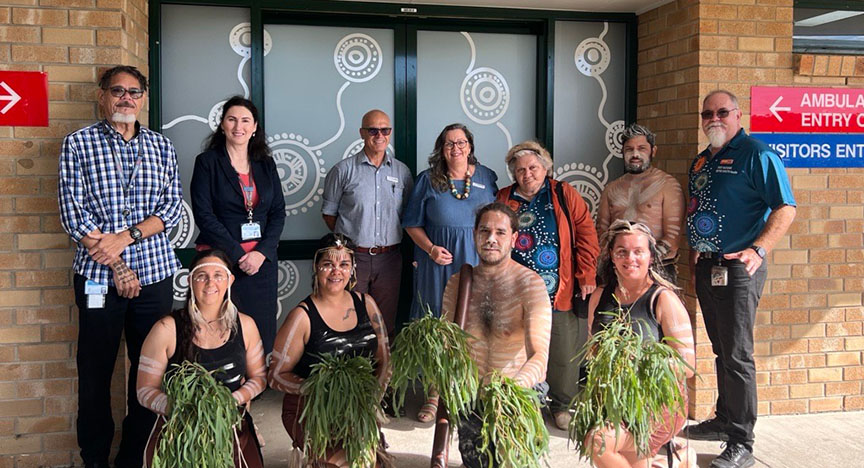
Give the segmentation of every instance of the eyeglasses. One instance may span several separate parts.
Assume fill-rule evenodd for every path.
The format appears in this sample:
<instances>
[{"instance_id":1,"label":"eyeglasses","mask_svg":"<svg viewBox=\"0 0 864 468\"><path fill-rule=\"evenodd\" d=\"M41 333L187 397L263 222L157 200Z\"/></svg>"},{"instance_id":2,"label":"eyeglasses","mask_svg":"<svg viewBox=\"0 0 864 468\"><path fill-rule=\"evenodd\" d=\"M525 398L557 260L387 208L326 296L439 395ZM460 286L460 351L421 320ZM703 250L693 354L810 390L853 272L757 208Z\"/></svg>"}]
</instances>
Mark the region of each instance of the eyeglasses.
<instances>
[{"instance_id":1,"label":"eyeglasses","mask_svg":"<svg viewBox=\"0 0 864 468\"><path fill-rule=\"evenodd\" d=\"M458 140L460 141L451 142L447 142L444 144L444 148L450 150L451 150L455 147L459 148L460 149L465 149L469 141L465 140Z\"/></svg>"},{"instance_id":2,"label":"eyeglasses","mask_svg":"<svg viewBox=\"0 0 864 468\"><path fill-rule=\"evenodd\" d=\"M145 92L143 89L135 88L131 88L127 89L121 86L113 86L108 88L109 91L112 96L118 98L122 98L128 93L131 98L136 100L141 98Z\"/></svg>"},{"instance_id":3,"label":"eyeglasses","mask_svg":"<svg viewBox=\"0 0 864 468\"><path fill-rule=\"evenodd\" d=\"M215 283L220 284L224 283L228 279L226 275L221 274L217 274L212 276L205 274L198 274L193 277L192 280L197 283L205 283L211 281Z\"/></svg>"},{"instance_id":4,"label":"eyeglasses","mask_svg":"<svg viewBox=\"0 0 864 468\"><path fill-rule=\"evenodd\" d=\"M631 255L639 259L643 258L648 255L647 251L639 249L630 250L622 249L618 249L613 252L613 257L617 259L625 259L630 257Z\"/></svg>"},{"instance_id":5,"label":"eyeglasses","mask_svg":"<svg viewBox=\"0 0 864 468\"><path fill-rule=\"evenodd\" d=\"M384 127L380 128L370 127L364 127L363 130L367 131L370 135L374 137L379 135L379 133L384 136L389 136L392 131L392 127Z\"/></svg>"},{"instance_id":6,"label":"eyeglasses","mask_svg":"<svg viewBox=\"0 0 864 468\"><path fill-rule=\"evenodd\" d=\"M737 110L737 108L729 109L722 108L716 111L717 117L721 119L728 117L731 112ZM715 112L710 110L705 110L700 113L701 118L704 120L710 120L714 118Z\"/></svg>"}]
</instances>

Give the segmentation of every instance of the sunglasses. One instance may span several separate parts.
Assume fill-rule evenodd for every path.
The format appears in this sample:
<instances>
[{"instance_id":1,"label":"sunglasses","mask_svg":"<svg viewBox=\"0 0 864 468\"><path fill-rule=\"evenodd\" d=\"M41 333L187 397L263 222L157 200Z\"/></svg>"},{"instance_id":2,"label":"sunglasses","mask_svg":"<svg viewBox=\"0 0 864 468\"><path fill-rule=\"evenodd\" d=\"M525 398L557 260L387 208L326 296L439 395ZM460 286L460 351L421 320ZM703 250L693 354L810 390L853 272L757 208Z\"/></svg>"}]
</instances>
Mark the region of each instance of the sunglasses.
<instances>
[{"instance_id":1,"label":"sunglasses","mask_svg":"<svg viewBox=\"0 0 864 468\"><path fill-rule=\"evenodd\" d=\"M127 89L121 86L113 86L108 88L108 90L113 97L120 98L124 97L128 93L131 98L136 100L141 98L145 91L142 89L137 88L133 88Z\"/></svg>"},{"instance_id":2,"label":"sunglasses","mask_svg":"<svg viewBox=\"0 0 864 468\"><path fill-rule=\"evenodd\" d=\"M384 136L388 136L392 133L392 128L390 127L377 128L371 127L364 127L363 130L367 131L370 135L374 137L379 135L379 133Z\"/></svg>"},{"instance_id":3,"label":"sunglasses","mask_svg":"<svg viewBox=\"0 0 864 468\"><path fill-rule=\"evenodd\" d=\"M722 108L716 111L717 117L721 119L728 117L731 112L738 109L737 108L729 109ZM704 120L709 120L714 118L715 112L710 110L705 110L700 113L701 118Z\"/></svg>"}]
</instances>

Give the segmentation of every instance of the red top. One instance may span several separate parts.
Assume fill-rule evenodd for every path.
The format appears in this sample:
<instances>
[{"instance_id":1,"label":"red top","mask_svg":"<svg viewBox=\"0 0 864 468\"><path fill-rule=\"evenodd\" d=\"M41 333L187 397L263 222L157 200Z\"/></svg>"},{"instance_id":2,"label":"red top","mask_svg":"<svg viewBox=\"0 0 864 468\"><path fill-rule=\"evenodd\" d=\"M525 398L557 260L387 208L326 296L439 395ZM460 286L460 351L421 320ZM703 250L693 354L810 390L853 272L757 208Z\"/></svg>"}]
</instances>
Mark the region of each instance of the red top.
<instances>
[{"instance_id":1,"label":"red top","mask_svg":"<svg viewBox=\"0 0 864 468\"><path fill-rule=\"evenodd\" d=\"M242 192L244 186L252 186L251 199L253 209L257 206L259 199L256 185L250 173L244 174L237 173L240 179L241 191ZM247 253L253 250L257 245L259 241L257 240L249 240L251 241L241 242L241 248ZM211 246L204 244L196 244L196 251L204 251L212 248Z\"/></svg>"}]
</instances>

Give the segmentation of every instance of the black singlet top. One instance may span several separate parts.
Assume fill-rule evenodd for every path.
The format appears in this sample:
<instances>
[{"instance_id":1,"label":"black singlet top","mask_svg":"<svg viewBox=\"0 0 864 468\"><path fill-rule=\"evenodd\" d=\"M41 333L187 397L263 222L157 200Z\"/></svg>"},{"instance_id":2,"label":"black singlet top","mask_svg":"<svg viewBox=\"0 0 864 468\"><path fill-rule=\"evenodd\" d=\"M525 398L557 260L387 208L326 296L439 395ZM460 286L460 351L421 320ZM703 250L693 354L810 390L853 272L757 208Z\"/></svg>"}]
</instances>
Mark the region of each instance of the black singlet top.
<instances>
[{"instance_id":1,"label":"black singlet top","mask_svg":"<svg viewBox=\"0 0 864 468\"><path fill-rule=\"evenodd\" d=\"M347 354L351 356L364 356L370 359L374 359L378 344L377 336L372 327L366 308L365 299L361 299L356 293L350 292L356 313L357 323L353 329L342 332L333 330L323 320L310 296L306 297L299 306L305 309L310 321L310 335L303 354L294 368L293 373L302 378L308 378L311 371L311 366L319 362L321 354Z\"/></svg>"},{"instance_id":2,"label":"black singlet top","mask_svg":"<svg viewBox=\"0 0 864 468\"><path fill-rule=\"evenodd\" d=\"M227 341L218 348L210 349L201 348L193 344L193 352L197 357L196 361L209 371L218 370L212 374L216 380L227 387L232 393L240 388L246 374L246 352L241 323L238 316L236 330L232 331ZM171 363L179 363L176 352L169 361L169 372ZM181 345L177 336L177 349Z\"/></svg>"},{"instance_id":3,"label":"black singlet top","mask_svg":"<svg viewBox=\"0 0 864 468\"><path fill-rule=\"evenodd\" d=\"M663 336L661 325L657 321L655 311L657 299L659 298L659 285L655 282L638 298L632 304L620 304L624 310L629 309L632 328L642 336L643 340L649 339L658 342ZM594 313L591 332L595 335L616 317L603 312L617 312L619 305L612 296L618 282L614 281L604 289Z\"/></svg>"}]
</instances>

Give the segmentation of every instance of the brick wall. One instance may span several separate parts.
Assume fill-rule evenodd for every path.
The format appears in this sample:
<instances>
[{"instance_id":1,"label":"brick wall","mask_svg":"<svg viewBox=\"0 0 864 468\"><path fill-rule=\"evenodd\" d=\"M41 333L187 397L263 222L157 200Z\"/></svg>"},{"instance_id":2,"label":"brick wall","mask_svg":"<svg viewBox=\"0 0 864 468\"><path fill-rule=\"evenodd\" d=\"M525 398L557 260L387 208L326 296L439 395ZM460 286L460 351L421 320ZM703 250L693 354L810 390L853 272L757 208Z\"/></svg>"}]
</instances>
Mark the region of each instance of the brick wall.
<instances>
[{"instance_id":1,"label":"brick wall","mask_svg":"<svg viewBox=\"0 0 864 468\"><path fill-rule=\"evenodd\" d=\"M864 253L861 236L864 229L864 194L860 182L864 169L792 169L788 171L799 207L796 221L769 257L769 276L756 318L756 357L760 415L864 409L864 367L861 360L864 347L862 292L864 288ZM862 59L821 56L792 56L793 0L702 0L698 2L680 0L640 15L638 120L658 131L659 164L684 183L692 156L707 145L697 114L703 96L712 90L724 87L737 95L744 113L743 126L749 129L750 89L751 85L803 86L808 85L864 85L861 75ZM712 413L717 389L710 346L685 268L683 272L688 309L692 311L697 339L697 368L704 378L691 382L691 416L703 419Z\"/></svg>"},{"instance_id":2,"label":"brick wall","mask_svg":"<svg viewBox=\"0 0 864 468\"><path fill-rule=\"evenodd\" d=\"M64 466L79 460L74 428L76 405L75 343L77 336L77 318L71 287L71 245L59 222L56 187L59 148L64 135L97 120L96 81L98 74L109 65L124 63L137 66L147 73L147 2L143 0L13 0L0 7L0 69L42 71L48 73L50 127L0 127L0 303L0 467ZM119 359L115 374L115 394L121 396L124 383L123 360ZM126 410L115 400L115 422Z\"/></svg>"}]
</instances>

